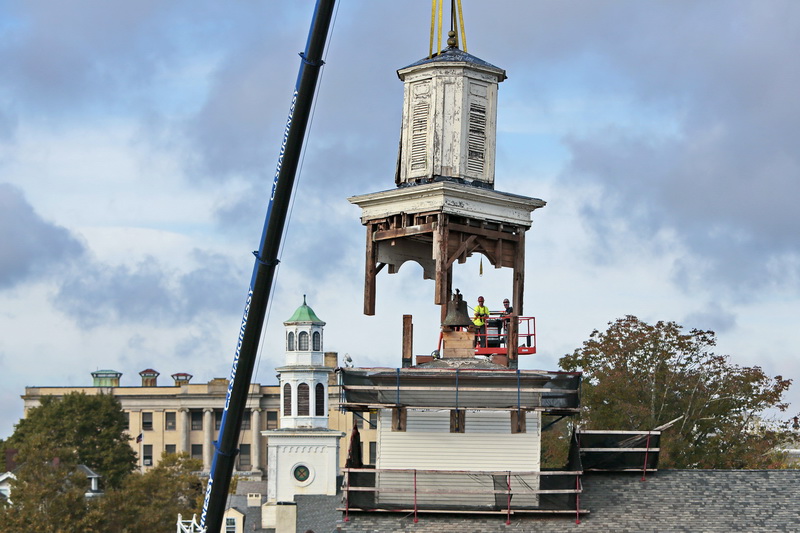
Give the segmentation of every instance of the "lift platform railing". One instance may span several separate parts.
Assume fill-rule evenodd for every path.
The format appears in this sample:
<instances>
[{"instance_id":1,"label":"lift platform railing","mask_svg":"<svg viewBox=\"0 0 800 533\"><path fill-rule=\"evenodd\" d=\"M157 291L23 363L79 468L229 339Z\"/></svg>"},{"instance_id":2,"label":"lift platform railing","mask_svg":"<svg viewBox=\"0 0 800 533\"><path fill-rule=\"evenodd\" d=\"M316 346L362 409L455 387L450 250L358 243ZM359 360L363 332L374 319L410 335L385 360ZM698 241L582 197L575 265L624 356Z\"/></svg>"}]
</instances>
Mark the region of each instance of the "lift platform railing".
<instances>
[{"instance_id":1,"label":"lift platform railing","mask_svg":"<svg viewBox=\"0 0 800 533\"><path fill-rule=\"evenodd\" d=\"M511 317L504 317L499 313L492 312L486 322L486 333L475 333L476 342L475 355L508 355L507 339L508 335L508 321ZM536 328L535 317L513 317L517 319L518 329L518 342L517 355L531 355L536 353ZM442 335L440 332L437 350L441 354L442 344ZM468 328L453 328L459 330Z\"/></svg>"},{"instance_id":2,"label":"lift platform railing","mask_svg":"<svg viewBox=\"0 0 800 533\"><path fill-rule=\"evenodd\" d=\"M581 471L469 471L413 469L378 469L366 468L343 468L343 502L346 522L350 510L413 512L416 518L417 512L475 512L489 514L511 515L517 513L584 513L579 507L579 494L583 491L580 481Z\"/></svg>"}]
</instances>

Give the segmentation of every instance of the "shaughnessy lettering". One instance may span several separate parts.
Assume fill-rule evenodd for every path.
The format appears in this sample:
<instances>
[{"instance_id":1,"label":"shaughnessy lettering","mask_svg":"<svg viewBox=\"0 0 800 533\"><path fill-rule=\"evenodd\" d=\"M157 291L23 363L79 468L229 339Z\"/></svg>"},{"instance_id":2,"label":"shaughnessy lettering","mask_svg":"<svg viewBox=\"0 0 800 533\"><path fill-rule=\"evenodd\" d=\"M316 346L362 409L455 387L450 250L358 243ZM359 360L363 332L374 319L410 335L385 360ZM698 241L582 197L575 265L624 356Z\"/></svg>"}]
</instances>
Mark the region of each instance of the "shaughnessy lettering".
<instances>
[{"instance_id":1,"label":"shaughnessy lettering","mask_svg":"<svg viewBox=\"0 0 800 533\"><path fill-rule=\"evenodd\" d=\"M283 160L288 139L289 132L292 124L295 107L298 94L297 90L295 88L292 98L280 150L276 170L274 177L272 190L270 200L271 203L274 198L280 173L282 168Z\"/></svg>"}]
</instances>

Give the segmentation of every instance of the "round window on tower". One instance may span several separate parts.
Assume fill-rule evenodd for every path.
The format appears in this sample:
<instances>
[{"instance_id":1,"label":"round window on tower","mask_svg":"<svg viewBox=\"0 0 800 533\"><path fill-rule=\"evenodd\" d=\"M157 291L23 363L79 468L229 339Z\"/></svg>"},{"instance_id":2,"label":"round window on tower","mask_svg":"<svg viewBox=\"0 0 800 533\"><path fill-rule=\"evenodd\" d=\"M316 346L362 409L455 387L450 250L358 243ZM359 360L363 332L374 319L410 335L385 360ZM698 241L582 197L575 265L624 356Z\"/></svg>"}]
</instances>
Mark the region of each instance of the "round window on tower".
<instances>
[{"instance_id":1,"label":"round window on tower","mask_svg":"<svg viewBox=\"0 0 800 533\"><path fill-rule=\"evenodd\" d=\"M308 485L313 479L313 472L310 466L300 463L295 465L292 469L292 475L296 482L300 485Z\"/></svg>"}]
</instances>

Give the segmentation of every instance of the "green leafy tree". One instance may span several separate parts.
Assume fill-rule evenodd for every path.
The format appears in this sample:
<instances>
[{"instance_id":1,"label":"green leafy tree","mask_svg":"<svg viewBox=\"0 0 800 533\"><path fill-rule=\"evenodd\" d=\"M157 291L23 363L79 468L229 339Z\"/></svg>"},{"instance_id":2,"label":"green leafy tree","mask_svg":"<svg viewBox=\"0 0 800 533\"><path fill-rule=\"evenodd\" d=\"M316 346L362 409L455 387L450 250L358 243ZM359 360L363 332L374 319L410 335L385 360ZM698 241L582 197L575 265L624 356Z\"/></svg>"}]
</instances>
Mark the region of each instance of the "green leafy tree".
<instances>
[{"instance_id":1,"label":"green leafy tree","mask_svg":"<svg viewBox=\"0 0 800 533\"><path fill-rule=\"evenodd\" d=\"M41 405L29 410L26 417L19 422L8 444L22 449L32 442L42 441L67 451L76 464L84 464L101 475L104 487L116 487L132 471L136 463L136 456L129 443L129 438L125 431L125 416L118 401L112 396L103 394L95 395L74 392L60 398L49 396L42 397Z\"/></svg>"},{"instance_id":2,"label":"green leafy tree","mask_svg":"<svg viewBox=\"0 0 800 533\"><path fill-rule=\"evenodd\" d=\"M596 429L652 429L681 417L673 426L662 433L660 466L671 468L773 468L785 466L785 457L777 450L792 437L787 424L766 420L765 411L786 411L788 405L781 400L792 381L781 376L769 378L760 367L743 367L729 363L728 357L714 354L712 350L716 343L715 332L694 329L687 333L677 323L660 321L651 326L632 315L611 322L605 332L594 331L582 347L561 358L559 364L566 371L583 371L581 424Z\"/></svg>"},{"instance_id":3,"label":"green leafy tree","mask_svg":"<svg viewBox=\"0 0 800 533\"><path fill-rule=\"evenodd\" d=\"M89 482L84 474L77 470L74 450L56 447L42 435L33 435L20 447L18 457L22 465L15 471L16 479L11 484L11 499L13 504L0 509L0 530L9 533L27 533L33 531L44 533L86 533L99 531L90 511L91 502L86 500L84 495L89 488Z\"/></svg>"},{"instance_id":4,"label":"green leafy tree","mask_svg":"<svg viewBox=\"0 0 800 533\"><path fill-rule=\"evenodd\" d=\"M120 488L110 491L101 499L99 510L102 516L103 531L134 533L148 533L156 531L174 531L178 514L190 518L194 513L198 513L202 500L203 490L202 481L192 472L202 470L202 462L196 459L191 459L186 453L170 454L165 453L158 464L143 474L134 473L127 477Z\"/></svg>"},{"instance_id":5,"label":"green leafy tree","mask_svg":"<svg viewBox=\"0 0 800 533\"><path fill-rule=\"evenodd\" d=\"M5 439L0 439L0 473L7 472L9 469L6 463L6 451L9 447L8 443Z\"/></svg>"}]
</instances>

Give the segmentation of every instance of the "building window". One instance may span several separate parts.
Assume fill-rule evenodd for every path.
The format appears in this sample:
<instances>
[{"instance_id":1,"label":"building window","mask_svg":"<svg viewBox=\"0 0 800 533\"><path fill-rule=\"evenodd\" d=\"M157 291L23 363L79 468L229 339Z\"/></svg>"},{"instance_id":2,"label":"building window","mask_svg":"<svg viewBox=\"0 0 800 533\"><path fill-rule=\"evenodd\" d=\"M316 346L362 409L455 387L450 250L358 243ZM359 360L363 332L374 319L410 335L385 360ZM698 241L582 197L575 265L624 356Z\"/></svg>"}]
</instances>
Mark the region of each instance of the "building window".
<instances>
[{"instance_id":1,"label":"building window","mask_svg":"<svg viewBox=\"0 0 800 533\"><path fill-rule=\"evenodd\" d=\"M129 431L130 427L130 413L128 412L124 412L124 429Z\"/></svg>"},{"instance_id":2,"label":"building window","mask_svg":"<svg viewBox=\"0 0 800 533\"><path fill-rule=\"evenodd\" d=\"M298 385L297 395L298 395L297 401L298 407L298 416L309 416L310 408L310 391L308 383L302 383Z\"/></svg>"},{"instance_id":3,"label":"building window","mask_svg":"<svg viewBox=\"0 0 800 533\"><path fill-rule=\"evenodd\" d=\"M176 430L176 412L165 412L165 430Z\"/></svg>"},{"instance_id":4,"label":"building window","mask_svg":"<svg viewBox=\"0 0 800 533\"><path fill-rule=\"evenodd\" d=\"M150 466L153 464L152 445L145 444L143 447L143 466Z\"/></svg>"},{"instance_id":5,"label":"building window","mask_svg":"<svg viewBox=\"0 0 800 533\"><path fill-rule=\"evenodd\" d=\"M450 433L465 433L465 410L450 410Z\"/></svg>"},{"instance_id":6,"label":"building window","mask_svg":"<svg viewBox=\"0 0 800 533\"><path fill-rule=\"evenodd\" d=\"M283 406L283 416L292 416L292 390L290 384L286 383L283 389L284 393Z\"/></svg>"},{"instance_id":7,"label":"building window","mask_svg":"<svg viewBox=\"0 0 800 533\"><path fill-rule=\"evenodd\" d=\"M203 412L200 410L190 410L191 422L191 430L203 430Z\"/></svg>"},{"instance_id":8,"label":"building window","mask_svg":"<svg viewBox=\"0 0 800 533\"><path fill-rule=\"evenodd\" d=\"M311 472L308 466L304 465L299 465L294 468L293 473L294 478L298 481L302 483L308 481Z\"/></svg>"},{"instance_id":9,"label":"building window","mask_svg":"<svg viewBox=\"0 0 800 533\"><path fill-rule=\"evenodd\" d=\"M228 517L226 518L225 529L225 533L236 533L236 519L232 517Z\"/></svg>"},{"instance_id":10,"label":"building window","mask_svg":"<svg viewBox=\"0 0 800 533\"><path fill-rule=\"evenodd\" d=\"M314 332L312 336L312 350L315 351L321 351L321 336L320 332Z\"/></svg>"},{"instance_id":11,"label":"building window","mask_svg":"<svg viewBox=\"0 0 800 533\"><path fill-rule=\"evenodd\" d=\"M374 465L376 464L377 456L376 458L377 452L377 442L373 441L369 443L369 458L368 460L370 465Z\"/></svg>"},{"instance_id":12,"label":"building window","mask_svg":"<svg viewBox=\"0 0 800 533\"><path fill-rule=\"evenodd\" d=\"M270 430L271 429L278 429L278 411L266 411L266 429Z\"/></svg>"},{"instance_id":13,"label":"building window","mask_svg":"<svg viewBox=\"0 0 800 533\"><path fill-rule=\"evenodd\" d=\"M251 428L251 410L245 410L242 421L240 430L250 430Z\"/></svg>"},{"instance_id":14,"label":"building window","mask_svg":"<svg viewBox=\"0 0 800 533\"><path fill-rule=\"evenodd\" d=\"M219 430L220 429L222 420L223 412L222 410L214 410L214 426L215 430Z\"/></svg>"},{"instance_id":15,"label":"building window","mask_svg":"<svg viewBox=\"0 0 800 533\"><path fill-rule=\"evenodd\" d=\"M153 412L142 412L142 430L153 430Z\"/></svg>"},{"instance_id":16,"label":"building window","mask_svg":"<svg viewBox=\"0 0 800 533\"><path fill-rule=\"evenodd\" d=\"M176 452L176 445L172 444L169 444L165 445L165 452L168 454L175 454Z\"/></svg>"},{"instance_id":17,"label":"building window","mask_svg":"<svg viewBox=\"0 0 800 533\"><path fill-rule=\"evenodd\" d=\"M295 349L295 336L293 332L289 332L287 336L287 351L294 351Z\"/></svg>"},{"instance_id":18,"label":"building window","mask_svg":"<svg viewBox=\"0 0 800 533\"><path fill-rule=\"evenodd\" d=\"M376 429L377 427L377 418L378 414L376 410L373 410L369 412L369 429Z\"/></svg>"},{"instance_id":19,"label":"building window","mask_svg":"<svg viewBox=\"0 0 800 533\"><path fill-rule=\"evenodd\" d=\"M251 466L251 444L241 444L238 456L239 456L239 470L250 470Z\"/></svg>"},{"instance_id":20,"label":"building window","mask_svg":"<svg viewBox=\"0 0 800 533\"><path fill-rule=\"evenodd\" d=\"M325 416L325 388L323 384L319 383L315 385L315 416Z\"/></svg>"},{"instance_id":21,"label":"building window","mask_svg":"<svg viewBox=\"0 0 800 533\"><path fill-rule=\"evenodd\" d=\"M303 331L298 334L298 351L309 351L309 337L308 332Z\"/></svg>"},{"instance_id":22,"label":"building window","mask_svg":"<svg viewBox=\"0 0 800 533\"><path fill-rule=\"evenodd\" d=\"M203 445L201 444L192 444L191 447L191 457L194 459L203 460Z\"/></svg>"}]
</instances>

